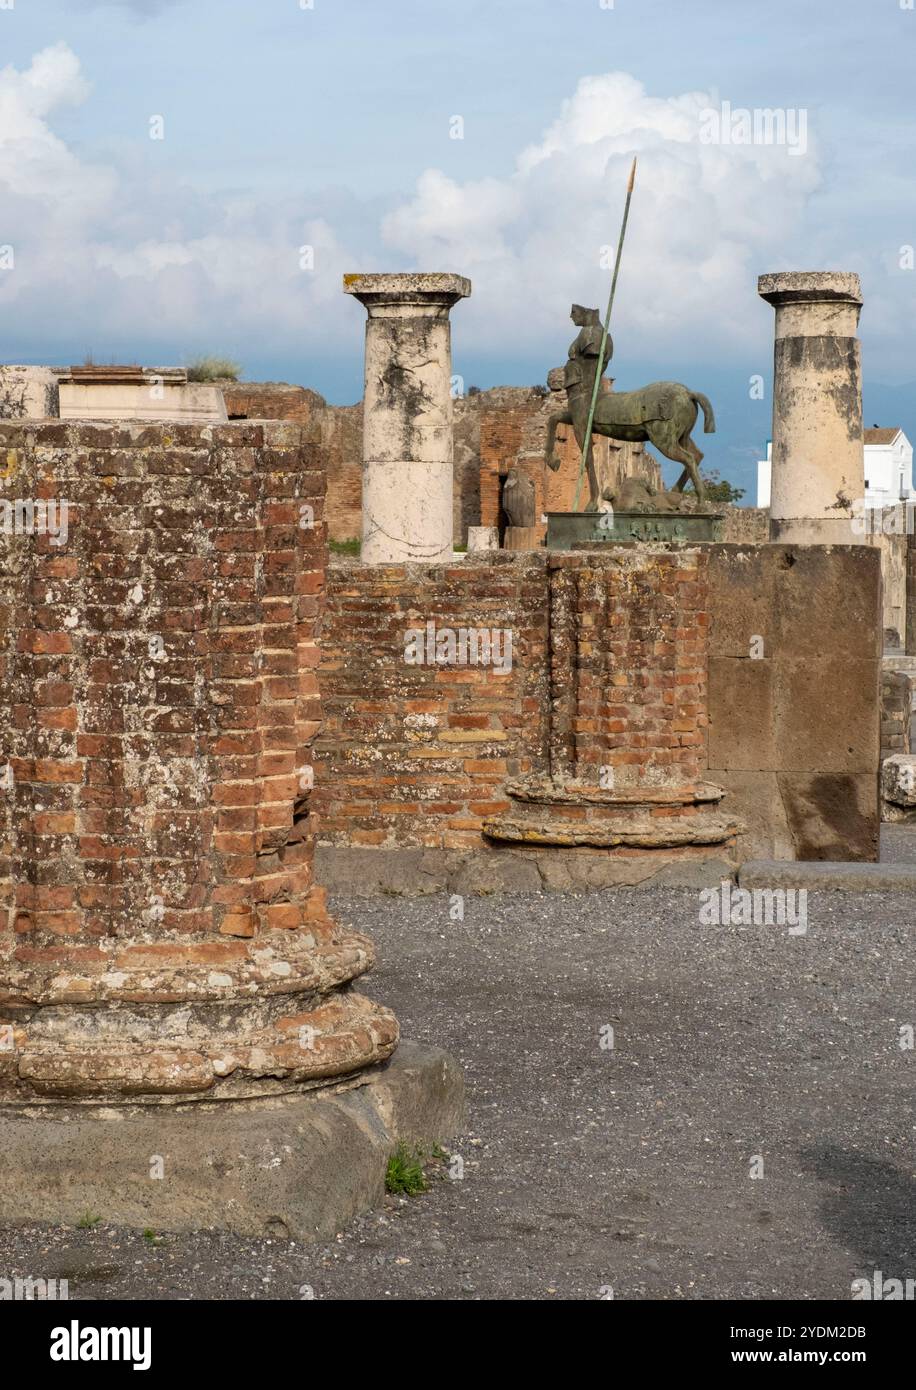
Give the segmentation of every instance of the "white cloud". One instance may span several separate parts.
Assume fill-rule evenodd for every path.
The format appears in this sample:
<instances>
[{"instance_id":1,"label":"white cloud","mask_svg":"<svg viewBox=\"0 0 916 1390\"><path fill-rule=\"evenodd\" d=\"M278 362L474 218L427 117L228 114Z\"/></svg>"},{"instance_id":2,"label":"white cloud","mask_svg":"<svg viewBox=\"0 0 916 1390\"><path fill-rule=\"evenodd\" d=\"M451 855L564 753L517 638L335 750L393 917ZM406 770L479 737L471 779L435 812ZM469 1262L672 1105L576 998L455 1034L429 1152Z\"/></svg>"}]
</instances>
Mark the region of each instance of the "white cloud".
<instances>
[{"instance_id":1,"label":"white cloud","mask_svg":"<svg viewBox=\"0 0 916 1390\"><path fill-rule=\"evenodd\" d=\"M93 165L82 160L55 135L51 123L60 108L85 100L89 90L75 54L63 43L39 52L24 72L8 66L0 74L0 243L14 246L15 268L0 273L0 299L6 319L47 334L41 350L53 361L56 343L80 342L104 355L112 341L129 342L141 358L146 340L172 341L176 353L207 347L236 351L250 342L325 346L335 324L326 307L331 298L343 324L347 307L341 292L341 275L360 259L342 246L336 232L307 198L290 205L264 205L247 198L199 194L163 171L162 145L131 149L120 167ZM313 245L316 271L300 269L300 246Z\"/></svg>"},{"instance_id":2,"label":"white cloud","mask_svg":"<svg viewBox=\"0 0 916 1390\"><path fill-rule=\"evenodd\" d=\"M625 72L584 78L540 141L521 152L508 179L458 183L439 171L424 172L410 201L384 219L384 242L423 269L454 269L472 277L475 299L462 309L462 335L516 344L550 338L563 345L563 320L572 301L605 305L610 276L601 266L602 247L616 247L629 165L635 153L640 159L613 329L628 356L663 355L666 348L706 345L711 352L731 351L757 340L755 279L799 230L809 197L821 181L812 141L805 156L790 155L785 146L703 144L700 139L702 110L720 105L717 95L697 92L666 98L650 97L641 83Z\"/></svg>"},{"instance_id":3,"label":"white cloud","mask_svg":"<svg viewBox=\"0 0 916 1390\"><path fill-rule=\"evenodd\" d=\"M60 139L53 127L59 111L88 97L77 56L62 43L37 54L26 71L0 70L0 243L15 246L15 270L0 272L0 309L8 325L25 325L45 360L56 360L60 343L108 354L113 343L142 360L148 343L169 344L173 354L221 350L246 361L269 346L272 355L328 357L354 351L359 316L341 293L341 274L353 270L410 268L455 270L473 279L473 298L455 313L457 351L515 360L539 357L545 370L562 361L571 332L567 317L571 301L605 305L610 273L598 263L602 248L615 246L630 158L638 153L640 163L613 329L618 367L639 357L663 363L675 355L728 363L748 349L769 351L772 323L755 294L757 273L790 265L828 266L833 249L850 268L868 270L869 260L847 244L850 229L836 218L810 217L821 179L813 129L804 157L777 146L703 144L700 112L719 105L718 94L693 92L657 98L625 72L584 78L542 137L521 152L507 177L459 181L441 169L423 172L412 195L384 215L340 189L286 199L200 193L171 174L170 144L143 141L103 165L87 161ZM903 308L889 309L881 287L869 304L869 319L901 329ZM315 271L300 270L299 247L314 246ZM881 267L879 286L896 285Z\"/></svg>"}]
</instances>

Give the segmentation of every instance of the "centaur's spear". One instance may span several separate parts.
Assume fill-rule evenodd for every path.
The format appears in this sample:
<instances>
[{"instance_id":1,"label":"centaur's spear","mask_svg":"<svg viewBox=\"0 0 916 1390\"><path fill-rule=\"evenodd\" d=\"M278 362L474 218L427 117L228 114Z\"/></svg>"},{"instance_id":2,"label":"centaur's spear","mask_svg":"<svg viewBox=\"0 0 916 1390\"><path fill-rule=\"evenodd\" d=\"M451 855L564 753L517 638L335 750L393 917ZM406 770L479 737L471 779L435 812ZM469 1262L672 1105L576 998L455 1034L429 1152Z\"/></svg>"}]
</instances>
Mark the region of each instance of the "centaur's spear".
<instances>
[{"instance_id":1,"label":"centaur's spear","mask_svg":"<svg viewBox=\"0 0 916 1390\"><path fill-rule=\"evenodd\" d=\"M628 181L625 204L608 304L603 329L586 429L583 444L574 502L573 512L578 512L583 478L585 474L594 418L604 364L604 353L608 337L610 321L617 283L632 194L634 189L637 160L634 156Z\"/></svg>"}]
</instances>

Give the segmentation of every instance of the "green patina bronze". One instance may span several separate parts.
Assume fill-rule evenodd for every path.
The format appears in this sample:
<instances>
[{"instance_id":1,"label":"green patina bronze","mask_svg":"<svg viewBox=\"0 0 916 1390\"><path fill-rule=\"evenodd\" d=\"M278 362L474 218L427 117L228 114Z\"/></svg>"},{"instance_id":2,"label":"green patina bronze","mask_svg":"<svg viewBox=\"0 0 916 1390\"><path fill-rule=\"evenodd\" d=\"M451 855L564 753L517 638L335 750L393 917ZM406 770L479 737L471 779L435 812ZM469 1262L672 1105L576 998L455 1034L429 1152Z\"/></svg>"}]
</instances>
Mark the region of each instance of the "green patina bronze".
<instances>
[{"instance_id":1,"label":"green patina bronze","mask_svg":"<svg viewBox=\"0 0 916 1390\"><path fill-rule=\"evenodd\" d=\"M612 512L547 512L547 550L569 550L581 545L632 542L658 542L687 544L721 541L723 537L723 514L707 512L687 513L653 512L624 513L616 510Z\"/></svg>"},{"instance_id":2,"label":"green patina bronze","mask_svg":"<svg viewBox=\"0 0 916 1390\"><path fill-rule=\"evenodd\" d=\"M651 443L660 453L684 467L672 493L682 493L687 480L692 482L698 506L705 505L705 493L698 466L704 457L690 436L702 408L705 433L715 432L714 410L705 395L676 382L657 382L632 392L605 392L597 397L585 458L589 487L588 513L597 511L601 500L592 449L592 436L596 434L622 441ZM572 425L580 450L584 450L596 372L602 374L613 352L611 338L604 336L598 310L574 305L570 317L580 330L569 350L563 379L567 394L567 410L554 413L549 419L545 463L554 471L560 466L554 455L556 427L561 424Z\"/></svg>"}]
</instances>

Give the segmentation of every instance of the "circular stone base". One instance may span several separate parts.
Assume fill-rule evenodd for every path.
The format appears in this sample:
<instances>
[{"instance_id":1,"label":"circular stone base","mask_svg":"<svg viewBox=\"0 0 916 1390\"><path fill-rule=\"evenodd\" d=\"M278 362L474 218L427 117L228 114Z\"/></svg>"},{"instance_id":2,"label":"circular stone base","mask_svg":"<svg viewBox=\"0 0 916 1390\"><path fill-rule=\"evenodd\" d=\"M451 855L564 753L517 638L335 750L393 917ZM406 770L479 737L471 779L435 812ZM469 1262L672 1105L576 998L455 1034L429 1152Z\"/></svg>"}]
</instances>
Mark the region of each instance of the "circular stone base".
<instances>
[{"instance_id":1,"label":"circular stone base","mask_svg":"<svg viewBox=\"0 0 916 1390\"><path fill-rule=\"evenodd\" d=\"M464 1118L464 1083L458 1064L442 1049L404 1042L390 1061L341 1087L263 1101L182 1103L167 1107L74 1108L0 1107L0 1137L5 1161L0 1167L0 1223L75 1224L89 1212L111 1224L163 1232L215 1228L250 1236L274 1235L304 1241L328 1239L355 1215L382 1200L387 1160L399 1142L429 1145L458 1133Z\"/></svg>"}]
</instances>

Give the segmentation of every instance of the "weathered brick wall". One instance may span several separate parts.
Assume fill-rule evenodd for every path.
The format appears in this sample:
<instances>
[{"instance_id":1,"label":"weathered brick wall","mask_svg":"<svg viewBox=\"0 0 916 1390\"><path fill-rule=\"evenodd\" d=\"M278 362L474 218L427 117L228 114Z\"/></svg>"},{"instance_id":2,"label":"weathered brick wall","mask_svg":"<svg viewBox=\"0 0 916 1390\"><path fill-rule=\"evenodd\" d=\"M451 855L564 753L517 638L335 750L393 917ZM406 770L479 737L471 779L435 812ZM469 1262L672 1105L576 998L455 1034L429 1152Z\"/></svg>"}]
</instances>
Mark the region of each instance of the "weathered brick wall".
<instances>
[{"instance_id":1,"label":"weathered brick wall","mask_svg":"<svg viewBox=\"0 0 916 1390\"><path fill-rule=\"evenodd\" d=\"M553 554L549 558L553 716L552 771L597 784L603 768L613 768L614 786L691 784L701 779L706 769L708 593L708 552L704 549L646 550L624 545L603 553Z\"/></svg>"},{"instance_id":2,"label":"weathered brick wall","mask_svg":"<svg viewBox=\"0 0 916 1390\"><path fill-rule=\"evenodd\" d=\"M282 383L225 382L221 385L230 419L259 420L290 420L305 424L313 420L318 424L327 480L325 515L329 538L336 541L350 540L361 535L361 502L362 406L330 407L321 395L310 389Z\"/></svg>"},{"instance_id":3,"label":"weathered brick wall","mask_svg":"<svg viewBox=\"0 0 916 1390\"><path fill-rule=\"evenodd\" d=\"M640 552L633 546L600 555L504 554L468 557L455 567L369 567L335 561L329 571L320 674L324 723L317 745L315 801L321 839L338 845L481 847L481 821L506 809L505 779L548 770L597 782L600 768L613 766L619 785L693 782L705 768L705 557L701 552ZM405 631L433 629L500 629L512 632L512 668L504 675L489 667L405 664Z\"/></svg>"},{"instance_id":4,"label":"weathered brick wall","mask_svg":"<svg viewBox=\"0 0 916 1390\"><path fill-rule=\"evenodd\" d=\"M261 383L224 381L219 383L230 420L261 420L283 419L306 424L317 410L324 408L326 402L316 391L296 385L270 382Z\"/></svg>"},{"instance_id":5,"label":"weathered brick wall","mask_svg":"<svg viewBox=\"0 0 916 1390\"><path fill-rule=\"evenodd\" d=\"M2 877L4 954L18 959L74 959L96 939L136 932L142 923L196 937L215 962L233 948L228 939L309 919L312 841L294 811L301 796L297 770L307 764L319 717L315 632L323 583L323 472L318 444L300 425L121 426L22 423L0 429L7 498L68 500L67 544L58 546L44 533L3 535L0 761L5 775Z\"/></svg>"},{"instance_id":6,"label":"weathered brick wall","mask_svg":"<svg viewBox=\"0 0 916 1390\"><path fill-rule=\"evenodd\" d=\"M546 756L547 596L545 556L469 556L454 567L372 566L334 560L328 572L327 601L321 635L321 679L324 722L316 750L316 804L321 838L342 845L422 845L451 848L481 844L481 820L506 806L501 789L507 775L521 775L544 765ZM405 632L433 624L436 632L471 628L512 632L511 669L501 675L493 665L406 664Z\"/></svg>"},{"instance_id":7,"label":"weathered brick wall","mask_svg":"<svg viewBox=\"0 0 916 1390\"><path fill-rule=\"evenodd\" d=\"M336 541L346 541L361 537L362 528L362 404L349 407L326 407L321 416L321 444L327 463L327 480L326 517L329 539Z\"/></svg>"},{"instance_id":8,"label":"weathered brick wall","mask_svg":"<svg viewBox=\"0 0 916 1390\"><path fill-rule=\"evenodd\" d=\"M531 772L594 783L611 767L614 787L686 786L708 778L728 791L728 811L748 826L741 848L750 857L869 859L876 853L881 581L877 548L716 545L668 550L623 546L561 554L528 553L470 557L452 568L334 566L330 574L320 677L325 711L316 797L321 839L335 845L485 847L479 824L505 807L507 778ZM441 627L509 627L515 638L512 672L404 664L404 632L431 622Z\"/></svg>"}]
</instances>

